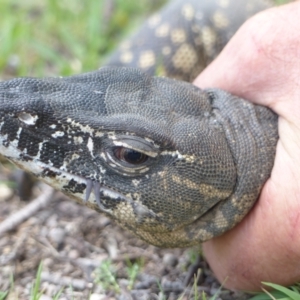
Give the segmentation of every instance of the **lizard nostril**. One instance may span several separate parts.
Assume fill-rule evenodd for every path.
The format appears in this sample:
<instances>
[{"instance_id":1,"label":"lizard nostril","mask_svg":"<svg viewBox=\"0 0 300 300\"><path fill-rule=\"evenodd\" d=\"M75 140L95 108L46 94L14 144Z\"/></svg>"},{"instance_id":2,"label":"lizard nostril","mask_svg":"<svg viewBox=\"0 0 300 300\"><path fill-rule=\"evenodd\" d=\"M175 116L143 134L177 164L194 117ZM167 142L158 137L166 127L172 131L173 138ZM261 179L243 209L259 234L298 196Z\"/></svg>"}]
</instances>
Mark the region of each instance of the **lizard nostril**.
<instances>
[{"instance_id":1,"label":"lizard nostril","mask_svg":"<svg viewBox=\"0 0 300 300\"><path fill-rule=\"evenodd\" d=\"M36 121L37 121L38 117L37 115L31 115L30 113L22 112L18 115L18 119L22 122L28 125L35 125Z\"/></svg>"}]
</instances>

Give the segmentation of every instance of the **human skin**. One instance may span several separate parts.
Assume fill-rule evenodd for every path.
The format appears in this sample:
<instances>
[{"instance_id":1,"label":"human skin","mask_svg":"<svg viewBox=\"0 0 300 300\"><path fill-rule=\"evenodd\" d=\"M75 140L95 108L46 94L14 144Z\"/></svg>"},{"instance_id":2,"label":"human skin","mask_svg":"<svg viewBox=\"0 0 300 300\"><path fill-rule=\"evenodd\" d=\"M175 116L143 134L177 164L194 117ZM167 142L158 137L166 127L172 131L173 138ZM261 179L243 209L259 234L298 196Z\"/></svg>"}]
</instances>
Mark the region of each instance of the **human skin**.
<instances>
[{"instance_id":1,"label":"human skin","mask_svg":"<svg viewBox=\"0 0 300 300\"><path fill-rule=\"evenodd\" d=\"M277 145L275 161L271 176L264 186L258 201L243 221L230 231L221 236L204 243L203 248L206 259L219 280L228 288L251 291L260 290L262 281L271 282L283 285L290 285L300 280L300 0L290 4L270 9L255 16L244 24L215 61L193 82L201 88L218 87L258 104L271 108L279 117L279 140Z\"/></svg>"}]
</instances>

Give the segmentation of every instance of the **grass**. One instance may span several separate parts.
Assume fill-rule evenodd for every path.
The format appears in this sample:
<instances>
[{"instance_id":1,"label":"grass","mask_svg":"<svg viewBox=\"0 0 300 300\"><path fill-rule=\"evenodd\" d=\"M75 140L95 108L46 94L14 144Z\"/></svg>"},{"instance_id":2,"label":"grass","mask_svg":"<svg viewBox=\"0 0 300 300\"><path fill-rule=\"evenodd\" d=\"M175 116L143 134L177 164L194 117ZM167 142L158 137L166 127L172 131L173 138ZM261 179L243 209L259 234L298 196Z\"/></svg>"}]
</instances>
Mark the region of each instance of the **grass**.
<instances>
[{"instance_id":1,"label":"grass","mask_svg":"<svg viewBox=\"0 0 300 300\"><path fill-rule=\"evenodd\" d=\"M107 291L107 290L112 291L118 293L120 293L120 287L117 281L117 274L116 267L112 264L113 263L109 260L103 262L99 268L95 271L95 283L97 283L101 285L103 289Z\"/></svg>"},{"instance_id":2,"label":"grass","mask_svg":"<svg viewBox=\"0 0 300 300\"><path fill-rule=\"evenodd\" d=\"M38 300L41 298L43 294L43 290L41 290L41 279L42 269L43 267L42 262L39 265L36 275L36 276L32 283L31 287L30 296L29 300ZM10 290L4 292L0 290L0 300L5 300L8 296L10 300L11 299L18 300L19 298L18 294L14 291L14 282L12 277L11 280L11 285ZM58 300L63 290L62 288L61 290L52 297L53 300Z\"/></svg>"},{"instance_id":3,"label":"grass","mask_svg":"<svg viewBox=\"0 0 300 300\"><path fill-rule=\"evenodd\" d=\"M135 282L139 273L143 267L144 263L144 261L143 260L139 260L135 262L132 263L130 260L127 260L126 265L127 263L126 271L128 278L128 284L127 288L130 290L132 290Z\"/></svg>"},{"instance_id":4,"label":"grass","mask_svg":"<svg viewBox=\"0 0 300 300\"><path fill-rule=\"evenodd\" d=\"M0 300L4 300L7 296L8 294L7 290L6 292L1 292L0 290Z\"/></svg>"},{"instance_id":5,"label":"grass","mask_svg":"<svg viewBox=\"0 0 300 300\"><path fill-rule=\"evenodd\" d=\"M101 285L104 290L110 290L120 294L121 288L118 283L117 268L110 260L107 260L102 263L100 267L95 270L95 277L94 282ZM125 268L126 278L128 282L126 288L129 290L133 289L134 284L136 279L144 264L143 260L134 262L133 263L129 260L126 261L127 267Z\"/></svg>"},{"instance_id":6,"label":"grass","mask_svg":"<svg viewBox=\"0 0 300 300\"><path fill-rule=\"evenodd\" d=\"M0 50L0 69L12 76L21 76L30 75L39 76L55 74L68 75L96 69L100 66L103 59L123 38L130 30L140 22L152 11L162 4L163 0L152 1L148 0L137 1L131 0L100 1L96 0L84 1L75 0L71 1L51 0L42 0L38 1L30 0L25 1L9 0L1 0L0 30L0 36L1 45ZM115 3L114 7L110 7L109 3Z\"/></svg>"},{"instance_id":7,"label":"grass","mask_svg":"<svg viewBox=\"0 0 300 300\"><path fill-rule=\"evenodd\" d=\"M276 284L268 283L264 282L263 284L267 287L274 289L270 292L264 289L264 293L260 293L250 299L251 300L300 300L300 284L297 284L288 288Z\"/></svg>"},{"instance_id":8,"label":"grass","mask_svg":"<svg viewBox=\"0 0 300 300\"><path fill-rule=\"evenodd\" d=\"M42 264L41 262L37 271L36 278L34 284L32 285L31 292L31 300L37 300L41 297L42 293L43 292L39 292L40 288L41 280Z\"/></svg>"}]
</instances>

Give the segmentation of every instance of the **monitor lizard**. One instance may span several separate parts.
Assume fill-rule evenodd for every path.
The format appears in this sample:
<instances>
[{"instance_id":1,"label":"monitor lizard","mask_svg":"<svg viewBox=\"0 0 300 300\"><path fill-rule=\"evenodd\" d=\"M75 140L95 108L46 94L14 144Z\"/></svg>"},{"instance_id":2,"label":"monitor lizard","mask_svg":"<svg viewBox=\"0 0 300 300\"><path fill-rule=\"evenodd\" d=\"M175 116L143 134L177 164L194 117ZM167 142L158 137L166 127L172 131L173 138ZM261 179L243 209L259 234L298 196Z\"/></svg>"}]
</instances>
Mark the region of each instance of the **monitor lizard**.
<instances>
[{"instance_id":1,"label":"monitor lizard","mask_svg":"<svg viewBox=\"0 0 300 300\"><path fill-rule=\"evenodd\" d=\"M278 137L277 115L266 107L258 106L218 89L202 90L183 80L190 81L213 59L247 17L269 6L267 1L217 0L213 1L185 0L174 0L153 16L107 60L107 65L93 72L62 78L19 78L0 82L0 153L21 168L31 173L75 200L109 216L147 242L160 247L186 247L205 241L221 234L236 225L252 207L272 169ZM159 70L170 78L153 76Z\"/></svg>"}]
</instances>

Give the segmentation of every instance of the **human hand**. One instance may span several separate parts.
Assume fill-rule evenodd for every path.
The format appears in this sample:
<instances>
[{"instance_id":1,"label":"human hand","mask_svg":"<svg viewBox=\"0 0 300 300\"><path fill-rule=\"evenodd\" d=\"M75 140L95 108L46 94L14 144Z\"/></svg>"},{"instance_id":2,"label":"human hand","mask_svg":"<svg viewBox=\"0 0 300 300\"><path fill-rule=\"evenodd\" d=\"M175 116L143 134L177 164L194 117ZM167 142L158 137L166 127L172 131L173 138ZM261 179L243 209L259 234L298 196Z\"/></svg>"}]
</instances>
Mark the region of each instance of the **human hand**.
<instances>
[{"instance_id":1,"label":"human hand","mask_svg":"<svg viewBox=\"0 0 300 300\"><path fill-rule=\"evenodd\" d=\"M244 24L215 61L195 80L195 84L201 88L218 87L258 104L270 107L275 112L279 115L279 139L276 151L276 157L271 176L264 186L259 199L255 206L242 222L233 229L221 236L204 243L203 247L205 256L220 282L225 282L225 286L232 289L259 290L261 285L261 281L266 281L286 285L292 284L300 280L300 37L300 0L290 4L268 10L257 15Z\"/></svg>"}]
</instances>

